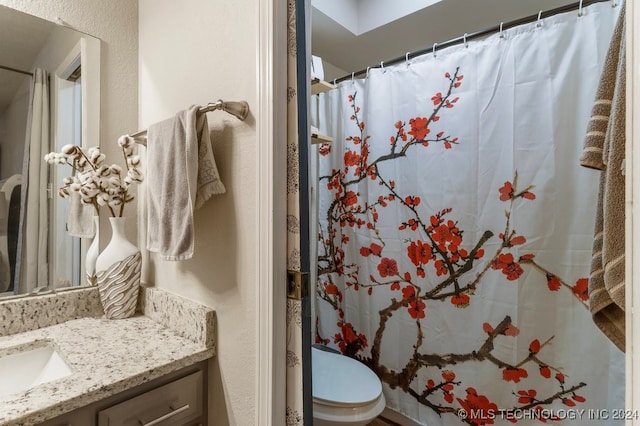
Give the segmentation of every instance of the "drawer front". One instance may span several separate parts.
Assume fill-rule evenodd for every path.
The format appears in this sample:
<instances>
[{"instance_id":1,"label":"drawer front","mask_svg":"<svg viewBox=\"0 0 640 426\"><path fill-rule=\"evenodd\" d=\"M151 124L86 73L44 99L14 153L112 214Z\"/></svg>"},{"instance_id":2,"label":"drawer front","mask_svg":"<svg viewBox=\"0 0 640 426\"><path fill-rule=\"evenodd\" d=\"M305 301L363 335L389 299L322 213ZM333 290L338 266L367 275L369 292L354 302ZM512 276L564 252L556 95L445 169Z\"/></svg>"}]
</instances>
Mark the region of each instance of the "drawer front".
<instances>
[{"instance_id":1,"label":"drawer front","mask_svg":"<svg viewBox=\"0 0 640 426\"><path fill-rule=\"evenodd\" d=\"M39 426L95 426L95 410L82 408L72 412L39 424Z\"/></svg>"},{"instance_id":2,"label":"drawer front","mask_svg":"<svg viewBox=\"0 0 640 426\"><path fill-rule=\"evenodd\" d=\"M180 426L188 424L203 414L203 381L202 372L199 371L147 392L123 402L98 412L98 426Z\"/></svg>"}]
</instances>

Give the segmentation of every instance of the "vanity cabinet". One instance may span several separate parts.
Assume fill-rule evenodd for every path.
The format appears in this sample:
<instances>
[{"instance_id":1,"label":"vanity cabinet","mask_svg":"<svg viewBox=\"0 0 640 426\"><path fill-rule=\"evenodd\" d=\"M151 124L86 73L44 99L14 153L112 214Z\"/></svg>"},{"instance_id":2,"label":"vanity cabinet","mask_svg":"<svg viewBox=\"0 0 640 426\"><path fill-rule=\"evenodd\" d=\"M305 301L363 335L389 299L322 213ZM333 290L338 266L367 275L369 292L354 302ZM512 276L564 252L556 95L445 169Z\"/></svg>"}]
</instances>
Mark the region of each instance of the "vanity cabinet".
<instances>
[{"instance_id":1,"label":"vanity cabinet","mask_svg":"<svg viewBox=\"0 0 640 426\"><path fill-rule=\"evenodd\" d=\"M194 426L207 424L207 360L154 380L123 392L43 423L42 426Z\"/></svg>"}]
</instances>

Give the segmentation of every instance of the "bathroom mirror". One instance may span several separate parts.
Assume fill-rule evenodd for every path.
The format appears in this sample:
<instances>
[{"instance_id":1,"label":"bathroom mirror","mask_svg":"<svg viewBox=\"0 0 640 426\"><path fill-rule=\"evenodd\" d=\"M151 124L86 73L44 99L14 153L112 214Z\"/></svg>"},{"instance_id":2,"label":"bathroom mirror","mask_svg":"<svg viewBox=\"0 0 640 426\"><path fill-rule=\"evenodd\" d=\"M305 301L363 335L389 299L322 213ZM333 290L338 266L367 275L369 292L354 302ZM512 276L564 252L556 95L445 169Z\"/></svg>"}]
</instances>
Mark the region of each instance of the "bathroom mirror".
<instances>
[{"instance_id":1,"label":"bathroom mirror","mask_svg":"<svg viewBox=\"0 0 640 426\"><path fill-rule=\"evenodd\" d=\"M91 239L72 237L67 233L69 201L56 196L63 177L71 175L71 168L66 166L51 167L42 160L45 153L56 151L68 143L89 147L99 145L100 63L100 40L66 26L38 18L0 5L0 90L0 299L41 293L45 291L76 287L85 284L84 256ZM43 69L48 77L37 83L35 69Z\"/></svg>"}]
</instances>

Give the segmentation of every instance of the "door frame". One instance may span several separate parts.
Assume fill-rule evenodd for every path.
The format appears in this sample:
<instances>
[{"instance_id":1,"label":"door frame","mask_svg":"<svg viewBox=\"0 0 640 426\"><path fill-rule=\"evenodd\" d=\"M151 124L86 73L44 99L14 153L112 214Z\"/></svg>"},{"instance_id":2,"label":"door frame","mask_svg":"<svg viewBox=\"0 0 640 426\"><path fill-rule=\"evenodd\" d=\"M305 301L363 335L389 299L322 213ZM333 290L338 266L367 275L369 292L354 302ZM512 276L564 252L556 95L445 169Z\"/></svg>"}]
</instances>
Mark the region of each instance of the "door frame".
<instances>
[{"instance_id":1,"label":"door frame","mask_svg":"<svg viewBox=\"0 0 640 426\"><path fill-rule=\"evenodd\" d=\"M287 29L287 1L259 0L258 10L257 53L257 86L258 102L256 126L256 146L258 165L256 172L258 187L256 209L258 229L255 254L258 266L258 276L256 282L256 359L255 425L278 426L285 424L286 402L286 205L286 117L287 59L286 55Z\"/></svg>"},{"instance_id":2,"label":"door frame","mask_svg":"<svg viewBox=\"0 0 640 426\"><path fill-rule=\"evenodd\" d=\"M632 202L640 199L640 79L634 78L640 70L640 34L633 22L640 22L640 9L636 2L626 0L626 7L626 103L625 202L625 233L626 269L625 273L626 327L626 376L625 405L628 413L637 413L640 407L640 351L633 350L640 342L640 322L633 314L634 306L640 306L640 291L634 291L633 284L640 280L640 248L634 248L634 242L640 242L640 206ZM631 416L633 420L627 420L627 424L640 425L640 419Z\"/></svg>"}]
</instances>

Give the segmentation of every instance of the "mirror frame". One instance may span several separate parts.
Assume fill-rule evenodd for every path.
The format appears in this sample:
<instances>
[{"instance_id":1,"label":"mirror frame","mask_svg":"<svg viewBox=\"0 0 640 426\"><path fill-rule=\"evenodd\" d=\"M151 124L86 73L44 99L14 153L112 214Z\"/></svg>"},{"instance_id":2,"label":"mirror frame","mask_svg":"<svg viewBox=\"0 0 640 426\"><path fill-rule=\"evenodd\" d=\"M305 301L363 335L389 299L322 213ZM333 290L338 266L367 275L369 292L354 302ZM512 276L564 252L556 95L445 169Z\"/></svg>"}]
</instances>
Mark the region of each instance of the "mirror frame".
<instances>
[{"instance_id":1,"label":"mirror frame","mask_svg":"<svg viewBox=\"0 0 640 426\"><path fill-rule=\"evenodd\" d=\"M61 87L61 81L66 79L80 66L82 71L81 76L81 119L82 123L81 132L82 148L87 149L91 147L99 146L100 134L100 47L101 41L95 37L66 26L60 26L81 34L80 38L76 44L50 75L51 109L51 151L59 145L58 120L58 98ZM58 262L56 262L55 249L60 239L69 238L66 234L58 235L55 226L50 226L49 239L49 286L57 291L68 289L75 289L87 285L85 280L86 270L85 262L87 250L91 241L80 239L80 282L79 286L57 287L53 280L58 274ZM50 224L56 224L67 219L58 217L56 206L60 199L57 195L57 188L53 187L49 212ZM60 174L68 175L68 170L64 170L59 167L50 167L50 184L55 185ZM100 237L96 230L96 238Z\"/></svg>"}]
</instances>

